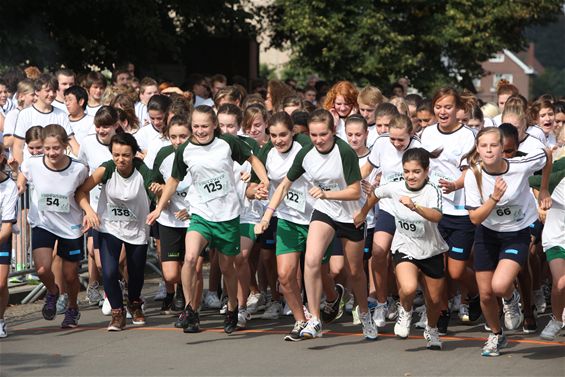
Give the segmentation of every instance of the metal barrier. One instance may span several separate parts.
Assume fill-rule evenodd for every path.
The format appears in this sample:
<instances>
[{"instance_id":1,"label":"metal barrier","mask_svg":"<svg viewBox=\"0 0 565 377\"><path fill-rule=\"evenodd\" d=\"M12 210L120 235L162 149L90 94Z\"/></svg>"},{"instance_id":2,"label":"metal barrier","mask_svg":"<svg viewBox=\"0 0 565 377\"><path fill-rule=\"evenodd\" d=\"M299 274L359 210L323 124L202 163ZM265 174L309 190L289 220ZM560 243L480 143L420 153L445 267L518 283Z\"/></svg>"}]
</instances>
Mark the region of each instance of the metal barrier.
<instances>
[{"instance_id":1,"label":"metal barrier","mask_svg":"<svg viewBox=\"0 0 565 377\"><path fill-rule=\"evenodd\" d=\"M32 275L36 272L33 260L31 244L31 230L27 221L27 211L26 206L30 199L30 191L28 188L21 196L18 202L17 221L16 229L13 233L12 247L13 251L12 264L12 268L9 274L9 278ZM160 276L163 276L159 266L160 262L155 249L150 241L149 245L146 265L149 269ZM80 263L79 276L79 280L82 286L86 289L88 286L88 278L81 275L88 272L88 265L87 238L85 235L84 240L85 257ZM41 282L21 301L21 304L31 303L38 299L45 293L46 289Z\"/></svg>"}]
</instances>

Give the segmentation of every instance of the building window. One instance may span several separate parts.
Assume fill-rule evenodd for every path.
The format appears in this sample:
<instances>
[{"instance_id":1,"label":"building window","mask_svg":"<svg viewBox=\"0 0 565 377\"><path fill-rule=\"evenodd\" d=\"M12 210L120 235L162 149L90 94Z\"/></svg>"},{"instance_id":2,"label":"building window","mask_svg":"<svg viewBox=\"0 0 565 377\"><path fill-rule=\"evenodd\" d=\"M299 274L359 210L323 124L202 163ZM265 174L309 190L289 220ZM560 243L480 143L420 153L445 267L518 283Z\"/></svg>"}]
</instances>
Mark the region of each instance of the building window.
<instances>
[{"instance_id":1,"label":"building window","mask_svg":"<svg viewBox=\"0 0 565 377\"><path fill-rule=\"evenodd\" d=\"M505 61L505 57L504 53L500 52L498 53L496 53L493 57L489 59L489 62L494 63L502 63Z\"/></svg>"}]
</instances>

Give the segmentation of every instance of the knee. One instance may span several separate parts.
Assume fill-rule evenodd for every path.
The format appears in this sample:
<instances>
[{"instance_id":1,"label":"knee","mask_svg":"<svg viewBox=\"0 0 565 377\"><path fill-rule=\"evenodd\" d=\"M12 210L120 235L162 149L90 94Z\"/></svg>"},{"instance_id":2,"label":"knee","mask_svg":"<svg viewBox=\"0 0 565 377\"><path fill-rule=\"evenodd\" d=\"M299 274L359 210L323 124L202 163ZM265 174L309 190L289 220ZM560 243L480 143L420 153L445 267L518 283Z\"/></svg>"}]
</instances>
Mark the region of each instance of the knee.
<instances>
[{"instance_id":1,"label":"knee","mask_svg":"<svg viewBox=\"0 0 565 377\"><path fill-rule=\"evenodd\" d=\"M562 278L557 279L554 281L553 286L558 292L562 292L565 291L565 276L560 277Z\"/></svg>"},{"instance_id":2,"label":"knee","mask_svg":"<svg viewBox=\"0 0 565 377\"><path fill-rule=\"evenodd\" d=\"M509 284L505 282L499 281L493 281L492 284L492 290L494 295L498 297L501 297L506 296L510 288Z\"/></svg>"},{"instance_id":3,"label":"knee","mask_svg":"<svg viewBox=\"0 0 565 377\"><path fill-rule=\"evenodd\" d=\"M450 278L454 280L459 280L463 278L465 267L461 268L462 267L458 266L452 264L448 264L448 270Z\"/></svg>"},{"instance_id":4,"label":"knee","mask_svg":"<svg viewBox=\"0 0 565 377\"><path fill-rule=\"evenodd\" d=\"M305 270L314 271L319 272L321 269L321 262L315 258L308 258L308 256L305 260L304 265L305 263Z\"/></svg>"},{"instance_id":5,"label":"knee","mask_svg":"<svg viewBox=\"0 0 565 377\"><path fill-rule=\"evenodd\" d=\"M283 287L287 287L290 286L292 279L294 279L297 277L290 271L286 271L284 272L279 272L278 277L279 282Z\"/></svg>"},{"instance_id":6,"label":"knee","mask_svg":"<svg viewBox=\"0 0 565 377\"><path fill-rule=\"evenodd\" d=\"M197 257L190 255L186 254L185 256L184 263L186 265L190 268L195 268L197 263Z\"/></svg>"},{"instance_id":7,"label":"knee","mask_svg":"<svg viewBox=\"0 0 565 377\"><path fill-rule=\"evenodd\" d=\"M386 250L380 246L375 244L373 244L373 248L372 253L373 262L379 264L383 264L387 263L388 255L388 250Z\"/></svg>"},{"instance_id":8,"label":"knee","mask_svg":"<svg viewBox=\"0 0 565 377\"><path fill-rule=\"evenodd\" d=\"M409 296L415 294L418 286L416 282L403 282L399 287L399 291L405 296Z\"/></svg>"},{"instance_id":9,"label":"knee","mask_svg":"<svg viewBox=\"0 0 565 377\"><path fill-rule=\"evenodd\" d=\"M37 266L36 269L37 275L41 277L46 276L52 273L50 268L48 268L45 266Z\"/></svg>"}]
</instances>

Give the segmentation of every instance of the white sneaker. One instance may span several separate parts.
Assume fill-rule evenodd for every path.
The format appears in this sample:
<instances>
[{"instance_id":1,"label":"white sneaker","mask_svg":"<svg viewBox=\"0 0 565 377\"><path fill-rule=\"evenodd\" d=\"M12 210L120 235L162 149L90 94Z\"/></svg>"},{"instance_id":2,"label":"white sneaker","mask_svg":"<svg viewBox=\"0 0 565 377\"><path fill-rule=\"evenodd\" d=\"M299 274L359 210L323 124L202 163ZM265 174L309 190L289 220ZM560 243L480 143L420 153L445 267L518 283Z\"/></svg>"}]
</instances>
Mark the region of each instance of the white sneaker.
<instances>
[{"instance_id":1,"label":"white sneaker","mask_svg":"<svg viewBox=\"0 0 565 377\"><path fill-rule=\"evenodd\" d=\"M106 316L107 316L111 315L112 311L111 305L105 293L104 295L104 299L101 310L103 315Z\"/></svg>"},{"instance_id":2,"label":"white sneaker","mask_svg":"<svg viewBox=\"0 0 565 377\"><path fill-rule=\"evenodd\" d=\"M349 294L349 298L346 302L344 307L346 312L351 313L353 313L355 299L353 295L354 294Z\"/></svg>"},{"instance_id":3,"label":"white sneaker","mask_svg":"<svg viewBox=\"0 0 565 377\"><path fill-rule=\"evenodd\" d=\"M415 310L416 313L419 313L419 319L415 324L415 328L422 329L426 329L427 325L428 325L427 314L426 306L422 305Z\"/></svg>"},{"instance_id":4,"label":"white sneaker","mask_svg":"<svg viewBox=\"0 0 565 377\"><path fill-rule=\"evenodd\" d=\"M273 320L279 319L282 313L283 308L281 303L277 301L272 301L270 304L261 316L260 318L262 319Z\"/></svg>"},{"instance_id":5,"label":"white sneaker","mask_svg":"<svg viewBox=\"0 0 565 377\"><path fill-rule=\"evenodd\" d=\"M542 289L538 289L540 290L534 290L533 293L534 298L534 302L537 312L538 315L543 314L546 310L547 306L544 294Z\"/></svg>"},{"instance_id":6,"label":"white sneaker","mask_svg":"<svg viewBox=\"0 0 565 377\"><path fill-rule=\"evenodd\" d=\"M451 312L459 312L460 307L461 303L461 296L462 295L458 294L453 297L453 298L449 300L449 308Z\"/></svg>"},{"instance_id":7,"label":"white sneaker","mask_svg":"<svg viewBox=\"0 0 565 377\"><path fill-rule=\"evenodd\" d=\"M251 315L247 310L246 308L240 308L238 311L238 317L237 328L241 329L245 329L246 327L246 323L251 319Z\"/></svg>"},{"instance_id":8,"label":"white sneaker","mask_svg":"<svg viewBox=\"0 0 565 377\"><path fill-rule=\"evenodd\" d=\"M250 293L250 294L247 300L247 308L250 314L255 314L257 311L265 309L266 304L265 295L261 292L258 292L254 293Z\"/></svg>"},{"instance_id":9,"label":"white sneaker","mask_svg":"<svg viewBox=\"0 0 565 377\"><path fill-rule=\"evenodd\" d=\"M376 340L378 337L378 331L377 327L374 322L370 312L364 313L360 312L359 306L357 306L356 311L362 325L363 329L363 334L366 339L371 340Z\"/></svg>"},{"instance_id":10,"label":"white sneaker","mask_svg":"<svg viewBox=\"0 0 565 377\"><path fill-rule=\"evenodd\" d=\"M552 315L551 319L541 333L540 336L542 339L547 340L554 341L557 337L559 333L564 326L564 323L559 321Z\"/></svg>"},{"instance_id":11,"label":"white sneaker","mask_svg":"<svg viewBox=\"0 0 565 377\"><path fill-rule=\"evenodd\" d=\"M286 302L283 310L283 315L286 316L290 316L292 315L292 311Z\"/></svg>"},{"instance_id":12,"label":"white sneaker","mask_svg":"<svg viewBox=\"0 0 565 377\"><path fill-rule=\"evenodd\" d=\"M157 292L153 298L154 301L160 301L164 300L167 294L165 282L162 279L159 283L158 291Z\"/></svg>"},{"instance_id":13,"label":"white sneaker","mask_svg":"<svg viewBox=\"0 0 565 377\"><path fill-rule=\"evenodd\" d=\"M410 328L412 316L412 310L408 311L405 310L402 305L398 305L398 314L397 321L394 327L394 333L401 338L407 338L410 333Z\"/></svg>"},{"instance_id":14,"label":"white sneaker","mask_svg":"<svg viewBox=\"0 0 565 377\"><path fill-rule=\"evenodd\" d=\"M218 296L215 292L207 291L204 297L204 307L205 307L209 309L220 309L222 305L220 300Z\"/></svg>"},{"instance_id":15,"label":"white sneaker","mask_svg":"<svg viewBox=\"0 0 565 377\"><path fill-rule=\"evenodd\" d=\"M468 322L470 321L469 316L469 306L466 304L461 304L459 308L459 312L458 315L461 322Z\"/></svg>"},{"instance_id":16,"label":"white sneaker","mask_svg":"<svg viewBox=\"0 0 565 377\"><path fill-rule=\"evenodd\" d=\"M86 294L87 302L90 306L98 305L101 300L103 300L103 297L99 289L99 283L95 281L91 284L89 284L86 290Z\"/></svg>"},{"instance_id":17,"label":"white sneaker","mask_svg":"<svg viewBox=\"0 0 565 377\"><path fill-rule=\"evenodd\" d=\"M59 295L56 305L56 308L57 314L62 314L66 312L68 305L68 294L66 293Z\"/></svg>"},{"instance_id":18,"label":"white sneaker","mask_svg":"<svg viewBox=\"0 0 565 377\"><path fill-rule=\"evenodd\" d=\"M398 311L399 301L391 297L388 297L387 300L388 311L387 316L388 320L392 321L396 319L398 314Z\"/></svg>"},{"instance_id":19,"label":"white sneaker","mask_svg":"<svg viewBox=\"0 0 565 377\"><path fill-rule=\"evenodd\" d=\"M0 338L4 338L7 337L7 326L5 321L4 320L0 320Z\"/></svg>"},{"instance_id":20,"label":"white sneaker","mask_svg":"<svg viewBox=\"0 0 565 377\"><path fill-rule=\"evenodd\" d=\"M439 334L438 328L432 328L428 326L426 326L423 336L427 341L427 348L433 350L441 350L442 348L442 343Z\"/></svg>"},{"instance_id":21,"label":"white sneaker","mask_svg":"<svg viewBox=\"0 0 565 377\"><path fill-rule=\"evenodd\" d=\"M353 318L352 322L354 325L358 325L361 324L361 320L359 316L359 310L358 312L359 307L357 304L352 312L352 316Z\"/></svg>"},{"instance_id":22,"label":"white sneaker","mask_svg":"<svg viewBox=\"0 0 565 377\"><path fill-rule=\"evenodd\" d=\"M510 300L503 299L504 322L506 329L511 330L518 329L524 318L523 314L520 309L519 305L520 301L520 296L517 290L514 290L513 294Z\"/></svg>"},{"instance_id":23,"label":"white sneaker","mask_svg":"<svg viewBox=\"0 0 565 377\"><path fill-rule=\"evenodd\" d=\"M305 328L301 330L300 335L302 338L307 339L312 339L322 337L322 329L321 322L316 318L311 318L307 323Z\"/></svg>"},{"instance_id":24,"label":"white sneaker","mask_svg":"<svg viewBox=\"0 0 565 377\"><path fill-rule=\"evenodd\" d=\"M386 302L385 303L381 303L377 302L377 304L373 312L373 320L376 326L379 327L384 327L386 324L386 315L388 310L388 306Z\"/></svg>"}]
</instances>

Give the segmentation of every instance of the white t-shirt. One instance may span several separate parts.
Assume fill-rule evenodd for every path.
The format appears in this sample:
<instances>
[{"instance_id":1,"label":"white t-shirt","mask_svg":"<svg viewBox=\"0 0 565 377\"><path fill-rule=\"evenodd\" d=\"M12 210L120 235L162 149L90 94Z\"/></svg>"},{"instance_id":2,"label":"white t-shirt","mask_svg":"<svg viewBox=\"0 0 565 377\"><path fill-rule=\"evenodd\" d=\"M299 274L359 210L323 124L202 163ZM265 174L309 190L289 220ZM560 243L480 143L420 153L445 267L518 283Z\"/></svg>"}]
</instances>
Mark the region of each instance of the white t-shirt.
<instances>
[{"instance_id":1,"label":"white t-shirt","mask_svg":"<svg viewBox=\"0 0 565 377\"><path fill-rule=\"evenodd\" d=\"M307 172L314 184L325 191L340 191L346 189L350 185L361 180L358 158L354 150L342 139L335 137L332 149L326 153L321 153L312 145L303 147L296 156L292 165L287 174L287 178L292 181L295 181ZM358 201L344 201L338 200L318 199L314 205L314 209L319 211L329 216L335 221L345 223L353 223L353 218L355 214L360 208Z\"/></svg>"},{"instance_id":2,"label":"white t-shirt","mask_svg":"<svg viewBox=\"0 0 565 377\"><path fill-rule=\"evenodd\" d=\"M68 136L74 135L68 119L68 115L60 109L53 107L51 111L47 113L41 112L32 105L31 106L20 111L16 124L15 137L25 140L26 133L31 127L36 126L44 127L50 124L59 124L64 128Z\"/></svg>"},{"instance_id":3,"label":"white t-shirt","mask_svg":"<svg viewBox=\"0 0 565 377\"><path fill-rule=\"evenodd\" d=\"M545 148L545 144L537 138L529 134L526 134L526 136L520 143L518 149L518 151L528 154L534 152L538 152L540 148L541 149Z\"/></svg>"},{"instance_id":4,"label":"white t-shirt","mask_svg":"<svg viewBox=\"0 0 565 377\"><path fill-rule=\"evenodd\" d=\"M555 188L552 194L552 208L548 211L542 235L542 244L544 251L546 251L551 248L557 246L565 247L565 179L564 177Z\"/></svg>"},{"instance_id":5,"label":"white t-shirt","mask_svg":"<svg viewBox=\"0 0 565 377\"><path fill-rule=\"evenodd\" d=\"M51 105L54 107L59 109L63 111L68 114L68 110L64 102L59 101L56 99L54 99Z\"/></svg>"},{"instance_id":6,"label":"white t-shirt","mask_svg":"<svg viewBox=\"0 0 565 377\"><path fill-rule=\"evenodd\" d=\"M103 163L112 159L112 155L109 149L109 145L101 143L96 134L86 136L83 143L80 148L78 159L86 165L89 169L89 173L92 174ZM90 191L90 204L93 209L97 208L98 203L102 186L100 183Z\"/></svg>"},{"instance_id":7,"label":"white t-shirt","mask_svg":"<svg viewBox=\"0 0 565 377\"><path fill-rule=\"evenodd\" d=\"M70 158L67 166L59 171L52 170L46 166L43 155L37 155L24 160L20 168L26 179L34 188L31 194L28 221L32 227L40 227L60 237L67 239L76 239L82 236L81 232L83 213L75 199L75 190L88 178L88 170L86 166L77 160Z\"/></svg>"},{"instance_id":8,"label":"white t-shirt","mask_svg":"<svg viewBox=\"0 0 565 377\"><path fill-rule=\"evenodd\" d=\"M17 207L19 196L17 187L14 181L7 176L6 176L4 180L0 182L0 223L16 223L17 219Z\"/></svg>"},{"instance_id":9,"label":"white t-shirt","mask_svg":"<svg viewBox=\"0 0 565 377\"><path fill-rule=\"evenodd\" d=\"M379 135L377 131L376 126L375 124L368 126L368 135L366 144L368 148L372 148Z\"/></svg>"},{"instance_id":10,"label":"white t-shirt","mask_svg":"<svg viewBox=\"0 0 565 377\"><path fill-rule=\"evenodd\" d=\"M17 121L20 111L18 108L14 108L7 113L4 120L4 136L12 136L15 134L15 130Z\"/></svg>"},{"instance_id":11,"label":"white t-shirt","mask_svg":"<svg viewBox=\"0 0 565 377\"><path fill-rule=\"evenodd\" d=\"M240 206L241 210L240 215L240 224L254 224L259 223L264 212L264 208L269 202L247 198L246 194L247 184L246 182L242 181L241 177L242 173L252 173L252 168L250 162L246 160L242 165L234 161L233 167L234 181L236 185L237 194L240 201ZM253 154L257 154L259 152L260 148L257 142L252 138L244 136L238 136L238 138L248 145L251 149Z\"/></svg>"},{"instance_id":12,"label":"white t-shirt","mask_svg":"<svg viewBox=\"0 0 565 377\"><path fill-rule=\"evenodd\" d=\"M163 137L159 130L152 126L153 125L148 125L148 126L140 128L138 132L133 135L137 141L139 146L142 151L147 151L150 145L154 143L158 143L161 147L164 146L162 142L158 141ZM160 149L158 147L157 151Z\"/></svg>"},{"instance_id":13,"label":"white t-shirt","mask_svg":"<svg viewBox=\"0 0 565 377\"><path fill-rule=\"evenodd\" d=\"M143 103L139 101L137 102L136 102L134 107L136 116L138 119L140 123L140 127L142 127L146 126L150 124L150 121L147 108L147 105L143 104Z\"/></svg>"},{"instance_id":14,"label":"white t-shirt","mask_svg":"<svg viewBox=\"0 0 565 377\"><path fill-rule=\"evenodd\" d=\"M200 216L206 220L214 222L222 222L236 219L240 214L240 203L236 189L233 171L233 161L242 164L252 156L251 148L234 135L223 134L215 137L211 142L205 145L195 144L189 140L178 148L175 154L175 159L172 170L172 177L180 181L184 180L186 175L190 175L193 184L189 186L188 197L192 213Z\"/></svg>"},{"instance_id":15,"label":"white t-shirt","mask_svg":"<svg viewBox=\"0 0 565 377\"><path fill-rule=\"evenodd\" d=\"M70 125L72 129L78 144L82 147L84 139L89 135L95 134L94 118L88 114L84 114L82 118L78 120L69 120Z\"/></svg>"},{"instance_id":16,"label":"white t-shirt","mask_svg":"<svg viewBox=\"0 0 565 377\"><path fill-rule=\"evenodd\" d=\"M146 223L146 219L149 213L150 200L146 190L152 178L152 173L140 159L134 159L134 168L132 174L128 177L121 176L117 171L115 163L111 160L102 164L106 169L102 181L102 188L97 208L97 212L100 218L100 232L108 233L125 242L136 245L143 245L149 242L149 227Z\"/></svg>"},{"instance_id":17,"label":"white t-shirt","mask_svg":"<svg viewBox=\"0 0 565 377\"><path fill-rule=\"evenodd\" d=\"M536 153L531 153L526 156L508 159L508 170L501 174L491 174L477 166L481 173L482 189L482 195L474 173L470 168L465 177L465 196L467 209L476 209L489 199L489 195L493 193L496 177L502 177L507 184L507 189L487 218L483 221L482 225L493 231L504 232L519 231L531 225L538 217L535 200L531 192L528 181L529 176L544 167L547 157L544 150L540 150Z\"/></svg>"},{"instance_id":18,"label":"white t-shirt","mask_svg":"<svg viewBox=\"0 0 565 377\"><path fill-rule=\"evenodd\" d=\"M437 158L430 159L430 181L439 187L439 180L444 179L448 181L454 181L458 179L462 173L462 168L466 165L466 161L462 161L462 157L469 152L475 146L475 134L468 126L461 126L454 131L448 133L441 131L438 124L435 124L424 128L421 138L422 147L431 152L441 149L441 152ZM469 215L465 207L465 189L460 189L448 194L443 194L443 213L448 215L463 216Z\"/></svg>"},{"instance_id":19,"label":"white t-shirt","mask_svg":"<svg viewBox=\"0 0 565 377\"><path fill-rule=\"evenodd\" d=\"M400 252L418 260L426 259L442 253L446 252L449 248L438 230L438 224L427 220L416 212L411 210L399 201L402 196L409 196L413 202L421 207L437 209L441 214L442 210L442 194L440 189L428 181L421 190L415 191L409 189L404 181L397 182L393 182L375 189L375 195L379 198L389 198L391 203L391 213L395 218L396 229L391 248L393 253Z\"/></svg>"},{"instance_id":20,"label":"white t-shirt","mask_svg":"<svg viewBox=\"0 0 565 377\"><path fill-rule=\"evenodd\" d=\"M89 105L87 105L86 109L86 113L89 115L93 117L95 116L97 111L103 106L101 105L95 106L93 107Z\"/></svg>"},{"instance_id":21,"label":"white t-shirt","mask_svg":"<svg viewBox=\"0 0 565 377\"><path fill-rule=\"evenodd\" d=\"M210 98L206 99L202 97L196 95L195 97L195 101L194 106L195 107L202 105L206 105L212 107L214 107L214 103L212 99Z\"/></svg>"}]
</instances>

